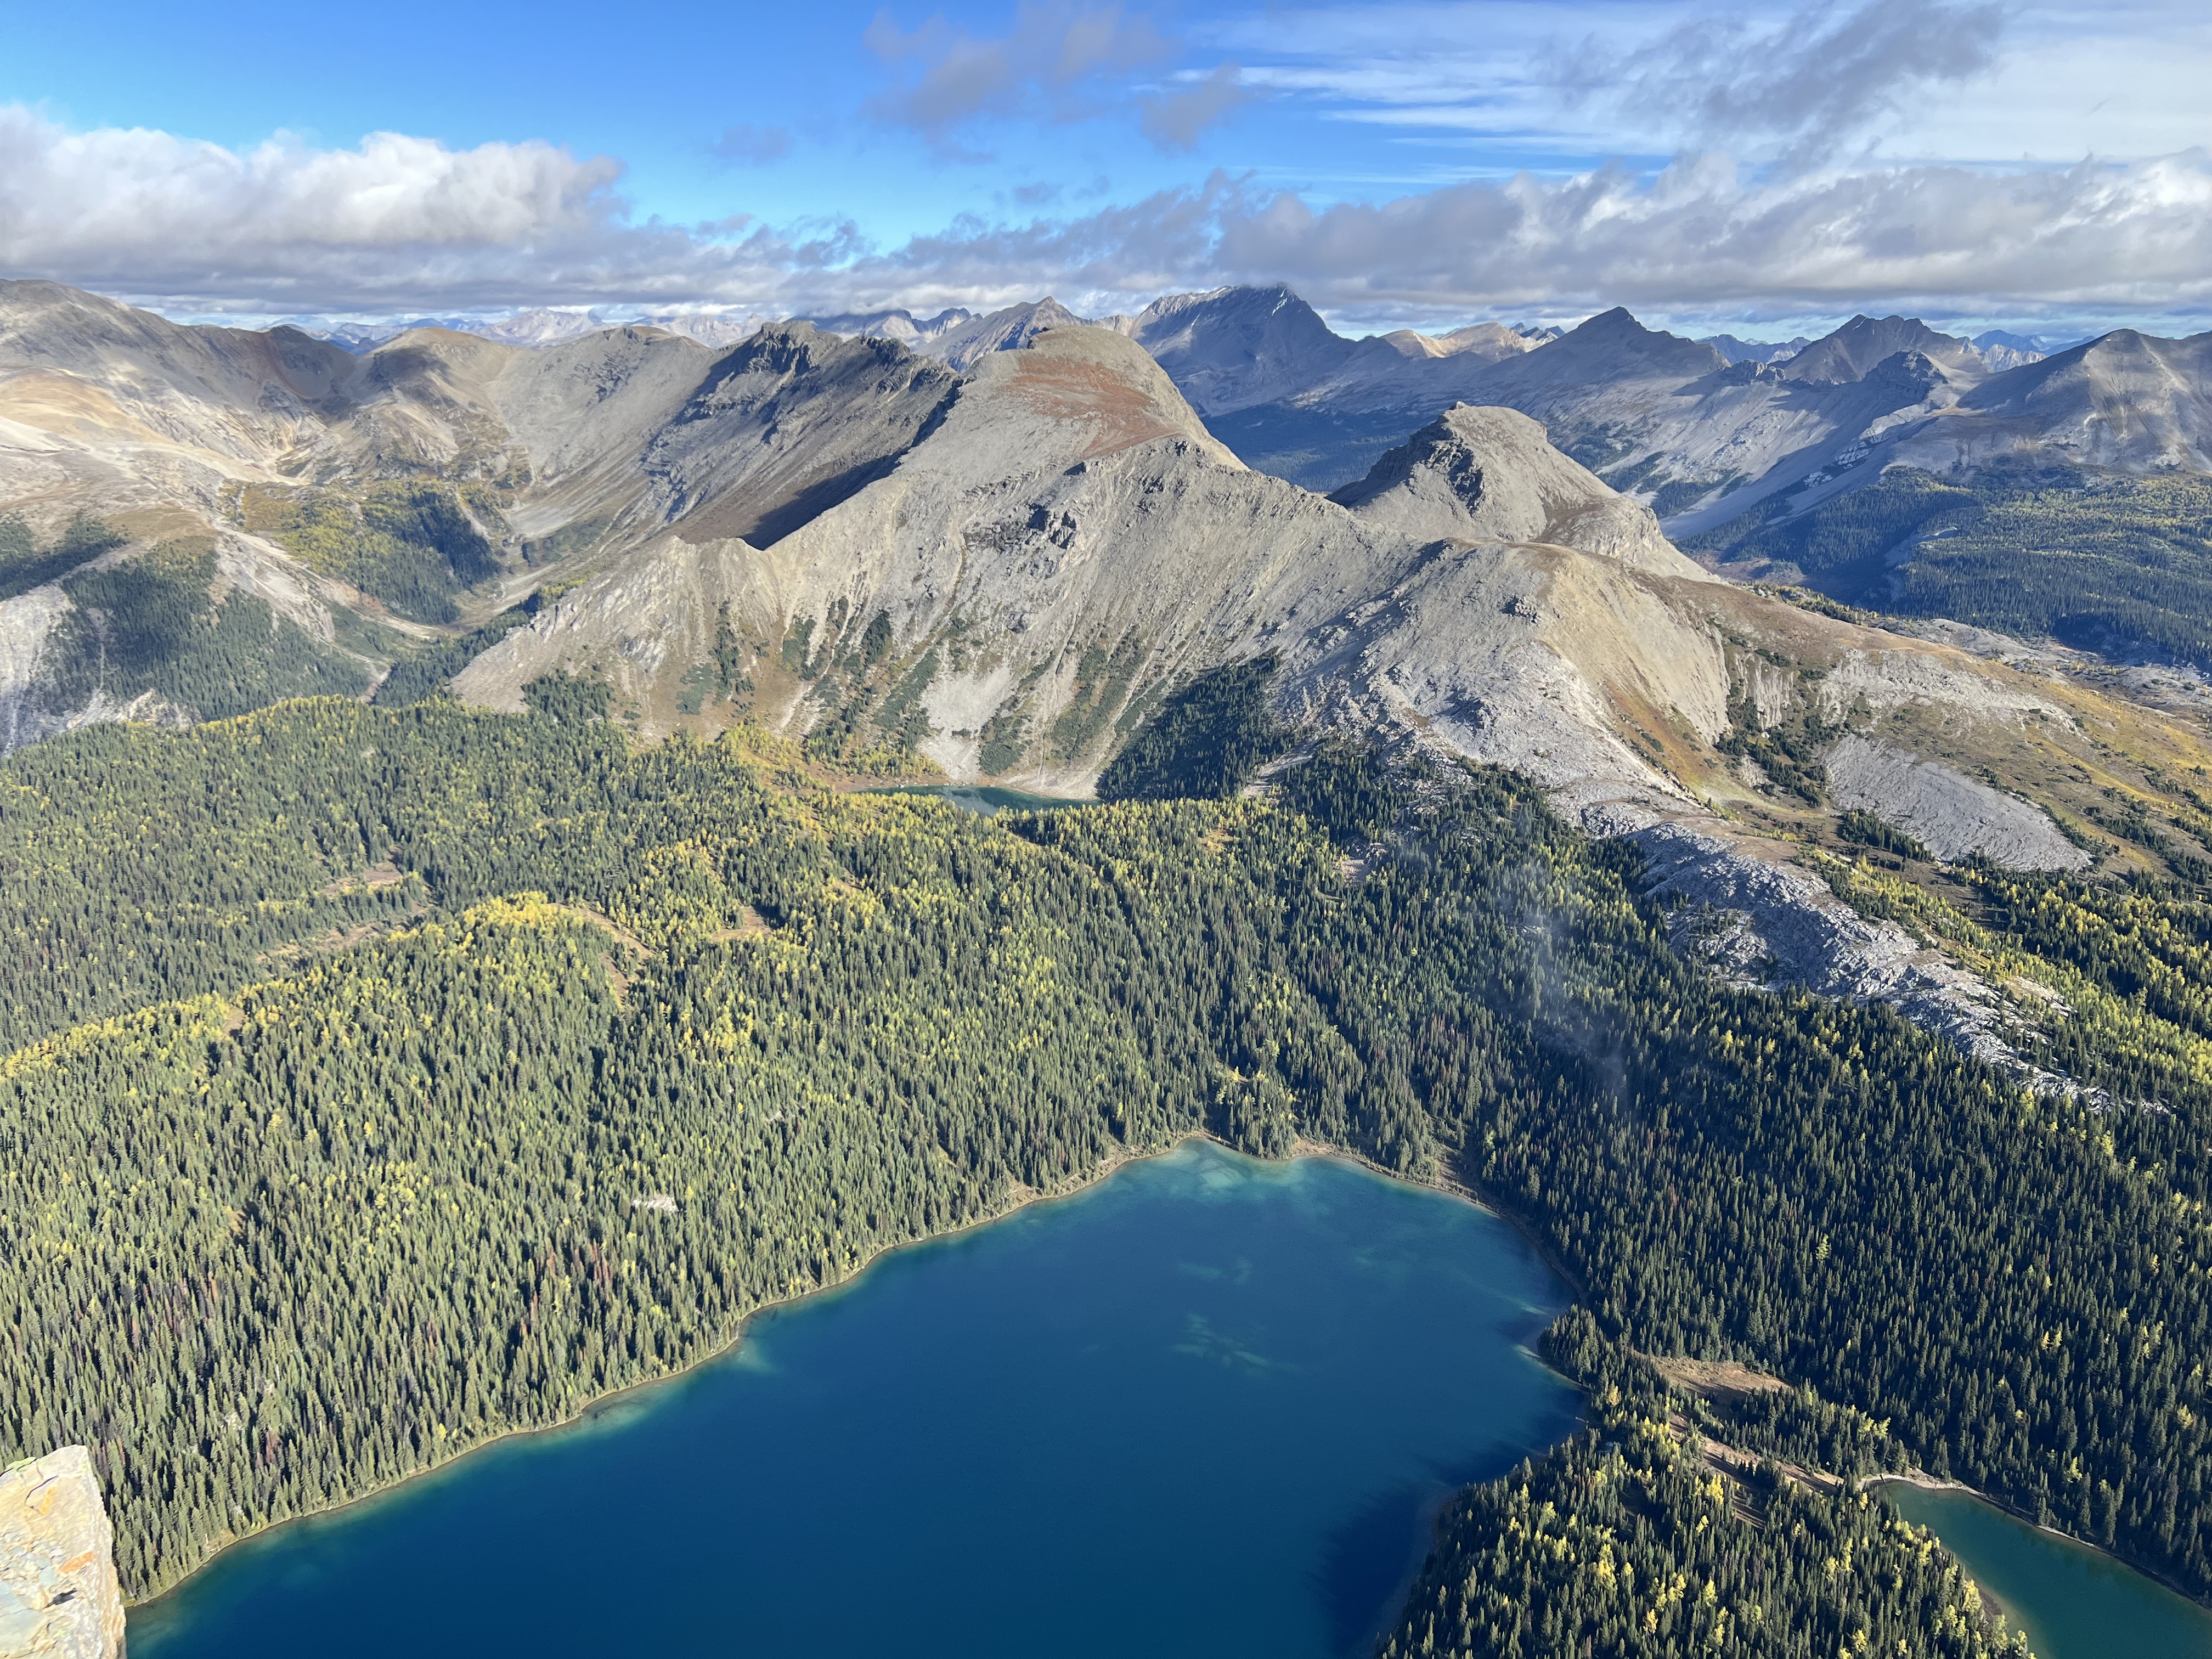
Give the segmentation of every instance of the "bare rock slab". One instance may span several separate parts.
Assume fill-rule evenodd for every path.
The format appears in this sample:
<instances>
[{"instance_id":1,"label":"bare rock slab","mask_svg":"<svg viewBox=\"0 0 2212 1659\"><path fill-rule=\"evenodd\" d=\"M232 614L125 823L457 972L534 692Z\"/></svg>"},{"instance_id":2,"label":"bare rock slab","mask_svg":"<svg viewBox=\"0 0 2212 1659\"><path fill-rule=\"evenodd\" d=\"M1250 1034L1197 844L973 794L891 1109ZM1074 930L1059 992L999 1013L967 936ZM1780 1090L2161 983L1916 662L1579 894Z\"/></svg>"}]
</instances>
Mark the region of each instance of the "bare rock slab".
<instances>
[{"instance_id":1,"label":"bare rock slab","mask_svg":"<svg viewBox=\"0 0 2212 1659\"><path fill-rule=\"evenodd\" d=\"M1834 799L1840 807L1867 811L1919 840L1946 863L1977 854L2014 870L2079 870L2091 862L2088 854L2066 839L2043 810L1936 763L1888 744L1855 735L1842 739L1825 761Z\"/></svg>"},{"instance_id":2,"label":"bare rock slab","mask_svg":"<svg viewBox=\"0 0 2212 1659\"><path fill-rule=\"evenodd\" d=\"M114 1659L122 1651L125 1627L123 1602L112 1556L112 1533L87 1449L74 1445L0 1472L0 1659Z\"/></svg>"}]
</instances>

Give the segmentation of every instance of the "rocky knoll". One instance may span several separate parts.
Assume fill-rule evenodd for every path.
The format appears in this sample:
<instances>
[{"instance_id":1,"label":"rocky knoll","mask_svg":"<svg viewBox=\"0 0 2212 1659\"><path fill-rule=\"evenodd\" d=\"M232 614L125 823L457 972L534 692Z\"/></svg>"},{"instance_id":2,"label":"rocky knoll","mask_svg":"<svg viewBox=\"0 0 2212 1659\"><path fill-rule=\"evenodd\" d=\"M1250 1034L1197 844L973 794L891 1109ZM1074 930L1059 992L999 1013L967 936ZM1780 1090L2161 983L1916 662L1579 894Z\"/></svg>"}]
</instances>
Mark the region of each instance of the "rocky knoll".
<instances>
[{"instance_id":1,"label":"rocky knoll","mask_svg":"<svg viewBox=\"0 0 2212 1659\"><path fill-rule=\"evenodd\" d=\"M1542 425L1516 410L1460 404L1380 459L1364 479L1334 491L1329 498L1375 524L1387 525L1413 537L1447 537L1473 542L1537 543L1574 548L1658 574L1697 580L1704 574L1667 540L1650 510L1614 491L1550 443Z\"/></svg>"},{"instance_id":2,"label":"rocky knoll","mask_svg":"<svg viewBox=\"0 0 2212 1659\"><path fill-rule=\"evenodd\" d=\"M119 1586L112 1559L112 1534L86 1448L73 1445L0 1473L0 1659L112 1659L123 1650L125 1618Z\"/></svg>"}]
</instances>

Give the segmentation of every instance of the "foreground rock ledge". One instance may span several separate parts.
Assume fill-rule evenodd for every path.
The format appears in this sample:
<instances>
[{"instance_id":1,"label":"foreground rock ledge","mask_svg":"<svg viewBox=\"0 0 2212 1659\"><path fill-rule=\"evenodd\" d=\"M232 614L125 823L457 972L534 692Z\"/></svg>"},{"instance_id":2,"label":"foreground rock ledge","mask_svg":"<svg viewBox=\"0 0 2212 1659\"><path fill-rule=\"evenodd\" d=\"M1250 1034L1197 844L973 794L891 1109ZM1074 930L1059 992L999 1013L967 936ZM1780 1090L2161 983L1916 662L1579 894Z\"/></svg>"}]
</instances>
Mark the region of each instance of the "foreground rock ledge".
<instances>
[{"instance_id":1,"label":"foreground rock ledge","mask_svg":"<svg viewBox=\"0 0 2212 1659\"><path fill-rule=\"evenodd\" d=\"M42 1659L112 1659L122 1650L125 1620L112 1554L112 1534L87 1449L75 1445L10 1468L0 1475L0 1659L38 1655Z\"/></svg>"}]
</instances>

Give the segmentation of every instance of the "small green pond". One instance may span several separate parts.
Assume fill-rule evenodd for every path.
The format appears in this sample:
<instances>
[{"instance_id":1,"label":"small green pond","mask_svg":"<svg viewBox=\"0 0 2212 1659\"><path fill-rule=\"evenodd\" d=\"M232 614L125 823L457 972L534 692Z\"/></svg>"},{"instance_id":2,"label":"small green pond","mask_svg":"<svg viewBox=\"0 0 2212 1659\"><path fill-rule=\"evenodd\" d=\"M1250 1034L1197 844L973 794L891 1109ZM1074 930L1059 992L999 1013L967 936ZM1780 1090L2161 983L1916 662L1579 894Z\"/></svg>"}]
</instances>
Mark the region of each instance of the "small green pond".
<instances>
[{"instance_id":1,"label":"small green pond","mask_svg":"<svg viewBox=\"0 0 2212 1659\"><path fill-rule=\"evenodd\" d=\"M988 817L1005 811L1048 811L1093 804L1087 801L1035 794L996 786L958 784L945 785L902 786L865 792L869 793L924 795L940 799L963 810Z\"/></svg>"},{"instance_id":2,"label":"small green pond","mask_svg":"<svg viewBox=\"0 0 2212 1659\"><path fill-rule=\"evenodd\" d=\"M2212 1659L2212 1613L2097 1550L2020 1521L1968 1491L1927 1489L1894 1481L1881 1488L1907 1520L1932 1530L2027 1638L2039 1659Z\"/></svg>"}]
</instances>

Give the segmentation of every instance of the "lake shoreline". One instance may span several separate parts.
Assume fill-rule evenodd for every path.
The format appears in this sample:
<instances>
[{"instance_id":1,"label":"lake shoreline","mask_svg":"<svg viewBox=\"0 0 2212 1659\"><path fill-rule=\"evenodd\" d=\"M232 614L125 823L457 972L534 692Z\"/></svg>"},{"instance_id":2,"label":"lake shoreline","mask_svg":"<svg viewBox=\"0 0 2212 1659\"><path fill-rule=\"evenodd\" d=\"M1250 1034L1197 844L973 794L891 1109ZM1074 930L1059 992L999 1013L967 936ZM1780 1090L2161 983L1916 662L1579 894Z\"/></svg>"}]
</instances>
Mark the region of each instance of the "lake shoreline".
<instances>
[{"instance_id":1,"label":"lake shoreline","mask_svg":"<svg viewBox=\"0 0 2212 1659\"><path fill-rule=\"evenodd\" d=\"M1907 1474L1882 1474L1868 1477L1860 1482L1862 1490L1873 1490L1883 1485L1897 1484L1931 1492L1960 1492L1990 1504L2002 1512L2009 1513L1983 1493L1961 1482L1944 1480L1920 1473ZM1981 1598L1986 1612L1996 1615L1998 1620L2016 1629L2020 1626L2017 1613L1991 1590L1986 1583L1966 1568L1964 1561L1947 1545L1942 1547L1950 1553ZM1933 1528L1923 1528L1933 1535Z\"/></svg>"},{"instance_id":2,"label":"lake shoreline","mask_svg":"<svg viewBox=\"0 0 2212 1659\"><path fill-rule=\"evenodd\" d=\"M331 1505L334 1523L271 1536L132 1610L132 1648L172 1659L278 1659L330 1633L333 1659L368 1659L404 1627L386 1590L470 1553L480 1593L440 1641L535 1631L547 1652L605 1652L593 1623L643 1618L670 1637L725 1632L734 1617L779 1653L824 1605L836 1630L878 1630L902 1607L934 1605L955 1629L972 1586L1005 1581L1004 1608L1032 1601L989 1652L1018 1654L1036 1613L1143 1570L1150 1589L1106 1621L1143 1620L1152 1599L1215 1633L1265 1629L1314 1659L1395 1625L1443 1504L1573 1432L1583 1397L1528 1354L1529 1335L1566 1304L1568 1291L1495 1214L1335 1157L1257 1159L1198 1134L1161 1139L1052 1193L1001 1189L1000 1218L1048 1199L1094 1194L990 1233L972 1222L974 1238L834 1285L849 1297L787 1298L771 1320L745 1325L732 1362L649 1400L605 1394L565 1423L586 1431L446 1465L457 1477L403 1503ZM605 1563L566 1518L569 1504L625 1505L678 1587L633 1614L591 1598L575 1617L550 1610L538 1576L557 1562ZM940 1522L883 1559L884 1584L912 1591L881 1606L793 1601L787 1590L838 1557L855 1501L905 1521L920 1504ZM1065 1455L1102 1429L1157 1448L1071 1483ZM1220 1537L1238 1537L1249 1570L1223 1584L1205 1562ZM1076 1563L1050 1540L1062 1534L1091 1539Z\"/></svg>"},{"instance_id":3,"label":"lake shoreline","mask_svg":"<svg viewBox=\"0 0 2212 1659\"><path fill-rule=\"evenodd\" d=\"M1009 1218L1034 1205L1079 1196L1127 1165L1169 1155L1193 1139L1226 1147L1212 1135L1198 1133L1180 1137L1166 1147L1141 1152L1126 1152L1103 1161L1094 1172L1068 1185L1049 1190L1019 1188L1020 1195L1004 1209L945 1231L883 1246L866 1255L848 1274L804 1291L758 1304L741 1316L735 1334L696 1359L675 1370L592 1397L570 1414L547 1423L511 1428L464 1446L444 1458L325 1506L287 1516L228 1538L183 1577L145 1598L125 1601L125 1611L150 1607L179 1592L236 1547L285 1528L337 1515L389 1496L495 1447L520 1439L556 1433L582 1425L632 1395L689 1378L702 1368L734 1354L743 1346L746 1326L761 1315L793 1307L849 1286L878 1262L897 1252L945 1242Z\"/></svg>"},{"instance_id":4,"label":"lake shoreline","mask_svg":"<svg viewBox=\"0 0 2212 1659\"><path fill-rule=\"evenodd\" d=\"M2041 1659L2134 1659L2136 1655L2157 1654L2176 1659L2212 1659L2212 1611L2158 1575L2142 1571L2112 1552L2056 1528L2037 1524L1963 1482L1892 1478L1878 1482L1883 1499L1910 1525L1941 1543L1993 1613L2002 1616Z\"/></svg>"},{"instance_id":5,"label":"lake shoreline","mask_svg":"<svg viewBox=\"0 0 2212 1659\"><path fill-rule=\"evenodd\" d=\"M1520 1222L1455 1182L1420 1179L1387 1169L1348 1149L1300 1139L1284 1158L1266 1158L1245 1152L1204 1130L1179 1134L1167 1145L1142 1151L1120 1151L1100 1162L1091 1172L1048 1190L1013 1187L1014 1199L1006 1207L941 1231L886 1244L866 1255L848 1273L798 1294L763 1303L744 1314L731 1338L678 1369L594 1396L570 1414L550 1422L510 1428L457 1449L441 1460L325 1506L281 1517L227 1539L183 1576L146 1597L125 1601L125 1612L151 1608L180 1592L237 1547L289 1527L328 1518L387 1498L505 1443L574 1430L606 1414L631 1396L691 1377L700 1370L738 1352L752 1320L848 1288L879 1262L898 1253L944 1243L1000 1222L1031 1207L1083 1196L1125 1167L1170 1155L1194 1140L1269 1164L1285 1165L1313 1157L1339 1161L1402 1185L1430 1190L1459 1200L1508 1224L1578 1295L1578 1281L1561 1272Z\"/></svg>"},{"instance_id":6,"label":"lake shoreline","mask_svg":"<svg viewBox=\"0 0 2212 1659\"><path fill-rule=\"evenodd\" d=\"M1032 1207L1083 1197L1126 1167L1169 1157L1196 1141L1243 1158L1254 1156L1201 1129L1141 1150L1118 1149L1089 1170L1047 1190L1010 1184L1006 1206L940 1231L883 1244L837 1279L748 1310L731 1336L681 1367L592 1397L568 1414L549 1422L511 1428L459 1449L437 1462L328 1505L283 1517L228 1539L182 1577L151 1595L125 1603L129 1612L143 1613L179 1595L239 1546L289 1527L337 1516L400 1493L428 1478L446 1474L502 1443L570 1431L622 1409L634 1396L693 1377L704 1368L741 1351L754 1321L851 1288L879 1263L897 1254L944 1243L996 1224ZM1579 1276L1567 1271L1522 1218L1443 1169L1427 1178L1388 1168L1350 1148L1300 1138L1281 1157L1255 1159L1279 1168L1316 1158L1340 1163L1401 1187L1429 1190L1462 1203L1505 1224L1569 1292L1569 1304L1585 1298ZM2086 1551L2151 1581L2197 1606L2206 1606L2161 1575L2055 1527L2045 1526L1969 1484L1917 1470L1878 1472L1856 1483L1863 1490L1893 1483L1926 1491L1961 1492L2023 1526ZM1976 1585L1991 1612L2018 1626L2017 1611L1976 1577ZM1431 1543L1436 1522L1457 1492L1441 1494L1425 1519ZM1393 1614L1419 1573L1419 1564L1394 1593ZM1572 1378L1559 1379L1579 1395ZM1559 1376L1538 1353L1532 1356Z\"/></svg>"}]
</instances>

